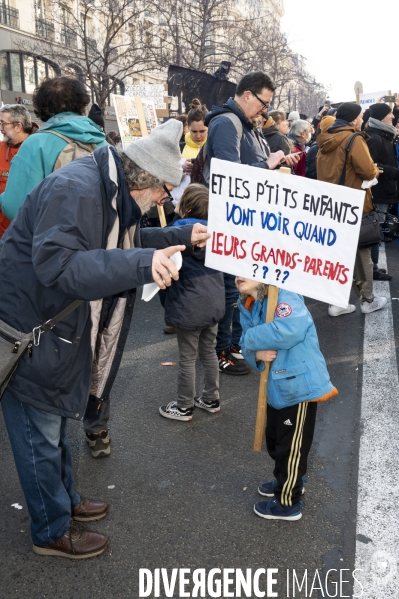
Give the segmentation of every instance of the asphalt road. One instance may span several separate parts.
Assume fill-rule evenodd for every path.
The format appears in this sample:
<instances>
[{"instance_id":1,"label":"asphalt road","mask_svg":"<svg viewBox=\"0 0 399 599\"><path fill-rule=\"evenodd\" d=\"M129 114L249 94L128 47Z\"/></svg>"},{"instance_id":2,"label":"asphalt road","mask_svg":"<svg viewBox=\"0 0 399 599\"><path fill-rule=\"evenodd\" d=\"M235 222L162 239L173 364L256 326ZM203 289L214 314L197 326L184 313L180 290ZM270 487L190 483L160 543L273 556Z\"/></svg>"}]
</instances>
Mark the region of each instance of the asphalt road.
<instances>
[{"instance_id":1,"label":"asphalt road","mask_svg":"<svg viewBox=\"0 0 399 599\"><path fill-rule=\"evenodd\" d=\"M111 536L111 546L108 553L98 558L82 561L39 557L32 553L26 504L19 485L3 420L0 415L0 437L2 441L0 470L0 599L35 599L53 597L60 599L122 599L139 597L139 569L173 568L204 569L208 572L213 568L277 569L275 590L282 597L352 596L351 584L343 582L341 590L335 591L335 581L350 579L355 563L356 522L362 378L362 357L364 318L358 307L356 314L337 318L327 317L327 305L311 300L306 301L314 318L332 380L339 390L339 396L319 406L315 438L311 454L302 520L292 523L263 520L252 513L259 483L272 478L272 463L266 453L253 452L253 439L259 377L256 373L241 377L221 376L221 413L213 415L197 410L191 423L181 423L161 418L157 407L175 398L177 366L161 366L162 361L178 361L176 337L163 335L163 313L157 298L146 304L138 299L132 328L112 397L111 436L112 453L108 459L93 460L86 444L81 423L71 421L69 429L75 466L76 488L86 497L100 498L111 503L110 517L91 528ZM387 247L389 269L395 276L391 286L391 296L399 296L398 244ZM293 569L300 581L308 572L308 591L287 589L287 570L292 584ZM324 586L327 570L328 594L318 588L317 573ZM399 302L393 302L394 323L399 321ZM198 368L198 388L200 392L201 372ZM181 597L177 586L172 596ZM22 510L11 506L19 502Z\"/></svg>"}]
</instances>

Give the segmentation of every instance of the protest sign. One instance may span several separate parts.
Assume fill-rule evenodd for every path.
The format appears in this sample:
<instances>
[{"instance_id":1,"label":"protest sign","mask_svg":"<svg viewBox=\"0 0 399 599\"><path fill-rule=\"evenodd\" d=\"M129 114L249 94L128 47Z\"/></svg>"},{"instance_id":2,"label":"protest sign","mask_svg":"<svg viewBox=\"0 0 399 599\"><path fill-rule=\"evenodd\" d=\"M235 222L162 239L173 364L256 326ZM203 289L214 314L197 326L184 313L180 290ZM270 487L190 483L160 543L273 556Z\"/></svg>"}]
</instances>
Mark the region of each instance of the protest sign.
<instances>
[{"instance_id":1,"label":"protest sign","mask_svg":"<svg viewBox=\"0 0 399 599\"><path fill-rule=\"evenodd\" d=\"M131 97L141 96L142 101L154 103L156 112L158 118L169 116L167 101L168 102L167 92L164 84L138 84L134 85L125 85L125 95Z\"/></svg>"},{"instance_id":2,"label":"protest sign","mask_svg":"<svg viewBox=\"0 0 399 599\"><path fill-rule=\"evenodd\" d=\"M345 308L349 300L363 207L365 192L297 176L286 177L283 173L215 159L211 163L208 229L211 236L207 243L205 265L211 268L235 275L239 275L305 295L312 298Z\"/></svg>"},{"instance_id":3,"label":"protest sign","mask_svg":"<svg viewBox=\"0 0 399 599\"><path fill-rule=\"evenodd\" d=\"M150 100L143 99L137 96L136 97L112 95L119 130L123 147L126 147L129 143L149 134L158 124L156 112L154 103Z\"/></svg>"},{"instance_id":4,"label":"protest sign","mask_svg":"<svg viewBox=\"0 0 399 599\"><path fill-rule=\"evenodd\" d=\"M363 112L368 109L372 105L378 102L380 98L385 97L383 96L388 95L388 91L381 91L377 92L365 93L359 94L360 107L361 106Z\"/></svg>"}]
</instances>

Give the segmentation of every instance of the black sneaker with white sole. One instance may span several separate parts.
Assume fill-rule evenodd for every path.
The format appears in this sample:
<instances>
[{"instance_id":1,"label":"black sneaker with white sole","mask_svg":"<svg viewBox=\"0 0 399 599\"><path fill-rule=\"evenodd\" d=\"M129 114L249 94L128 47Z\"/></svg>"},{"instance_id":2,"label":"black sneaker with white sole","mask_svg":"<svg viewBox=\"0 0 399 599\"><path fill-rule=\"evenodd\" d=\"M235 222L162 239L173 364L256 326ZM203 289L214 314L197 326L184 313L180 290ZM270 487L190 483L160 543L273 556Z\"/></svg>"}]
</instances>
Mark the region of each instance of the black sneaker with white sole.
<instances>
[{"instance_id":1,"label":"black sneaker with white sole","mask_svg":"<svg viewBox=\"0 0 399 599\"><path fill-rule=\"evenodd\" d=\"M216 353L218 356L219 367L219 371L226 374L239 376L241 375L245 375L250 373L250 368L243 359L239 359L235 358L230 349L227 349Z\"/></svg>"},{"instance_id":2,"label":"black sneaker with white sole","mask_svg":"<svg viewBox=\"0 0 399 599\"><path fill-rule=\"evenodd\" d=\"M242 354L241 347L238 345L231 345L229 349L229 350L233 356L235 358L239 360L244 360L244 358Z\"/></svg>"},{"instance_id":3,"label":"black sneaker with white sole","mask_svg":"<svg viewBox=\"0 0 399 599\"><path fill-rule=\"evenodd\" d=\"M173 401L169 402L169 404L159 407L159 412L163 417L182 421L188 421L192 420L193 415L194 407L184 409L177 406L177 401Z\"/></svg>"},{"instance_id":4,"label":"black sneaker with white sole","mask_svg":"<svg viewBox=\"0 0 399 599\"><path fill-rule=\"evenodd\" d=\"M202 397L195 397L194 400L195 407L197 407L205 410L211 413L215 413L220 411L220 403L218 400L206 401L203 400Z\"/></svg>"}]
</instances>

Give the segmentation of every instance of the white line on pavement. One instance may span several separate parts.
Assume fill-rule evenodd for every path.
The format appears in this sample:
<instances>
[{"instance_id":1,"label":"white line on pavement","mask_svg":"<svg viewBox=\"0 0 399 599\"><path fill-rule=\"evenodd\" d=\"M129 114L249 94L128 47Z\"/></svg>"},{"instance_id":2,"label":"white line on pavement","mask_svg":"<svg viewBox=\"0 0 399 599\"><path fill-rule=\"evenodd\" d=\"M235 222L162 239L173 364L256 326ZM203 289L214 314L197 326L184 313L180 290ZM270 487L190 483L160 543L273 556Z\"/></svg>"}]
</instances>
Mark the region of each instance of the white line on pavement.
<instances>
[{"instance_id":1,"label":"white line on pavement","mask_svg":"<svg viewBox=\"0 0 399 599\"><path fill-rule=\"evenodd\" d=\"M356 568L363 570L355 575L363 586L363 594L359 585L355 584L353 597L362 597L366 599L398 599L398 590L397 563L399 551L399 527L398 523L399 491L399 479L398 474L399 458L398 435L399 425L399 386L389 282L374 282L374 294L389 298L386 308L365 316L363 355L363 378L361 408L361 422L363 429L360 439L357 521ZM379 268L386 268L386 257L383 245L380 249Z\"/></svg>"}]
</instances>

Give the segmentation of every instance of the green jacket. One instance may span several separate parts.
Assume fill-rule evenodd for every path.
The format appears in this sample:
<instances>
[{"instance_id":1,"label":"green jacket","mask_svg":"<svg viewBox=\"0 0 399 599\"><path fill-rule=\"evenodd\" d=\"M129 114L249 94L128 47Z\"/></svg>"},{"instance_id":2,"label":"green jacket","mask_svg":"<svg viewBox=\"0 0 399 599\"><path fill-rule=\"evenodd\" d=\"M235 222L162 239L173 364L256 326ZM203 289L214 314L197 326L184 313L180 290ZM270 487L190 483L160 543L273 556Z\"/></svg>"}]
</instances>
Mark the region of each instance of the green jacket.
<instances>
[{"instance_id":1,"label":"green jacket","mask_svg":"<svg viewBox=\"0 0 399 599\"><path fill-rule=\"evenodd\" d=\"M63 139L55 135L44 135L39 131L50 130L56 131L63 135L80 142L90 144L95 144L99 147L107 145L104 132L90 118L70 112L65 112L52 117L43 125L38 132L28 137L21 146L17 155L13 158L5 191L0 196L0 206L3 213L10 219L14 218L28 193L46 177L53 172L54 165L60 153L67 144Z\"/></svg>"}]
</instances>

